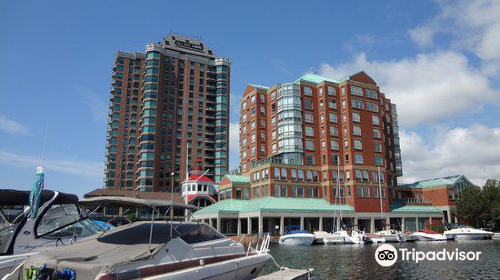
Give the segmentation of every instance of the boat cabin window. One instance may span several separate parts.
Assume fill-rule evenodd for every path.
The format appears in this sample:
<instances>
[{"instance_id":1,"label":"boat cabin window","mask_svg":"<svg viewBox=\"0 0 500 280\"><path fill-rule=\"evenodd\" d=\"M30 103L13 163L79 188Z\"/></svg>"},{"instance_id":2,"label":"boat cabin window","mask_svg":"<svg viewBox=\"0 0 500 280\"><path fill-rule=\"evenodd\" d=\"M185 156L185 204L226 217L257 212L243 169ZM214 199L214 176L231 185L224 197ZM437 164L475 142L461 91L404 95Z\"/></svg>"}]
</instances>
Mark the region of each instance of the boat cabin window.
<instances>
[{"instance_id":1,"label":"boat cabin window","mask_svg":"<svg viewBox=\"0 0 500 280\"><path fill-rule=\"evenodd\" d=\"M92 221L88 219L79 221L82 217L77 206L74 204L56 204L51 206L49 210L44 213L36 229L37 236L43 236L47 238L58 238L81 237L92 235L100 231L100 227Z\"/></svg>"},{"instance_id":2,"label":"boat cabin window","mask_svg":"<svg viewBox=\"0 0 500 280\"><path fill-rule=\"evenodd\" d=\"M5 254L8 250L14 236L16 230L20 223L23 219L24 215L24 206L9 206L7 207L0 207L0 254Z\"/></svg>"},{"instance_id":3,"label":"boat cabin window","mask_svg":"<svg viewBox=\"0 0 500 280\"><path fill-rule=\"evenodd\" d=\"M209 241L224 238L226 237L215 230L211 227L205 224L189 223L181 224L176 227L176 229L179 233L181 238L187 243L190 244Z\"/></svg>"}]
</instances>

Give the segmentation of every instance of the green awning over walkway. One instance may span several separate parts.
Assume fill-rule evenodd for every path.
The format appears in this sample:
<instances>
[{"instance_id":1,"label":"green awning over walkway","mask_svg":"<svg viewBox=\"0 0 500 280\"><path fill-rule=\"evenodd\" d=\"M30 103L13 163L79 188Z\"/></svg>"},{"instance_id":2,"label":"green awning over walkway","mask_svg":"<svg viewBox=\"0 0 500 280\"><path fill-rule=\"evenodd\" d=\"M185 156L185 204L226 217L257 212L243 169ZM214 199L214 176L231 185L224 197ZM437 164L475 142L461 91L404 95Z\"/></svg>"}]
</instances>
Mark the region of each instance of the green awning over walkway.
<instances>
[{"instance_id":1,"label":"green awning over walkway","mask_svg":"<svg viewBox=\"0 0 500 280\"><path fill-rule=\"evenodd\" d=\"M325 199L303 198L293 198L271 197L265 197L251 200L239 200L237 199L223 200L202 209L194 213L194 216L207 214L228 213L253 212L333 212L337 211L348 212L354 212L354 208L348 205L337 205L328 203Z\"/></svg>"},{"instance_id":2,"label":"green awning over walkway","mask_svg":"<svg viewBox=\"0 0 500 280\"><path fill-rule=\"evenodd\" d=\"M397 207L395 205L391 205L390 208L390 213L399 214L442 214L441 210L433 206L408 205L395 208Z\"/></svg>"}]
</instances>

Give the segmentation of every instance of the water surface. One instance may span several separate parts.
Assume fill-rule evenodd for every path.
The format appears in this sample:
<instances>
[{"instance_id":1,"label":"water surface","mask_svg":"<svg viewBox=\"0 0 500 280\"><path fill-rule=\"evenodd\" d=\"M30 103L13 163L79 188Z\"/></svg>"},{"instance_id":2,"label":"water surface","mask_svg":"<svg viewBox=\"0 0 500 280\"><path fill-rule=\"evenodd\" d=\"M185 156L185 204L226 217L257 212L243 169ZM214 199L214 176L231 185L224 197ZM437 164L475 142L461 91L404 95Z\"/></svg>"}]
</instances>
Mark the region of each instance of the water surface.
<instances>
[{"instance_id":1,"label":"water surface","mask_svg":"<svg viewBox=\"0 0 500 280\"><path fill-rule=\"evenodd\" d=\"M397 248L407 248L411 251L414 247L417 251L442 251L444 247L449 252L458 248L461 251L481 251L480 261L421 261L417 264L414 262L398 260L392 267L382 267L375 260L375 251L379 245L375 244L363 245L342 245L288 246L271 244L271 254L280 265L292 268L314 268L314 275L319 279L446 279L500 279L500 240L486 240L484 241L474 241L422 242L391 244ZM266 274L277 269L275 265L271 263L264 270L262 274Z\"/></svg>"}]
</instances>

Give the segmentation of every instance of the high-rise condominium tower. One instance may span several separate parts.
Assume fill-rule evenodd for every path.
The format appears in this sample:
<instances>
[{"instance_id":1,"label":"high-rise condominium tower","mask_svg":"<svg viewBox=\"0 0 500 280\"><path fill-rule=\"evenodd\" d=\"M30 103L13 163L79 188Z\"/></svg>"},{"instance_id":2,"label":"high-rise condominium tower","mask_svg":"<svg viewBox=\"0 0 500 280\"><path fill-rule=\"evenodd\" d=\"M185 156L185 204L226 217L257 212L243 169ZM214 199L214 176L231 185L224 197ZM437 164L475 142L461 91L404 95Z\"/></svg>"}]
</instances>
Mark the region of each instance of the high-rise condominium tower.
<instances>
[{"instance_id":1,"label":"high-rise condominium tower","mask_svg":"<svg viewBox=\"0 0 500 280\"><path fill-rule=\"evenodd\" d=\"M219 182L228 167L228 151L230 80L230 60L217 57L200 39L179 35L170 34L162 42L147 44L145 54L117 52L113 70L109 124L107 139L106 187L120 189L150 191L169 191L173 180L176 191L186 176L186 171L192 167L197 158L203 159L203 170L208 170L206 175Z\"/></svg>"}]
</instances>

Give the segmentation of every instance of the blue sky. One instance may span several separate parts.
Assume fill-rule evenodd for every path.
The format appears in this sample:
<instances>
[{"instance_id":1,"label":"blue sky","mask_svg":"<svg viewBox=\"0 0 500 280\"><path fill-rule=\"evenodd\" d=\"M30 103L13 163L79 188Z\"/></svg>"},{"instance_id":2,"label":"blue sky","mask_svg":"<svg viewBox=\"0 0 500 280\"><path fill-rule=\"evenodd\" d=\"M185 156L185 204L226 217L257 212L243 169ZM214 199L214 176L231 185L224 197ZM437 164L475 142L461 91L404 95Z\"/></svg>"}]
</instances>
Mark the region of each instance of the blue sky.
<instances>
[{"instance_id":1,"label":"blue sky","mask_svg":"<svg viewBox=\"0 0 500 280\"><path fill-rule=\"evenodd\" d=\"M243 3L235 1L148 1L140 2L116 1L0 1L0 8L0 82L0 187L29 189L33 181L36 166L42 153L45 127L49 123L46 157L46 187L81 194L102 186L107 106L109 98L112 65L116 51L143 52L147 43L161 40L171 31L198 36L219 55L232 59L231 92L231 131L236 132L239 113L239 98L247 83L270 85L291 81L305 73L313 71L336 78L364 69L376 79L384 92L397 103L400 115L405 181L462 173L479 183L500 173L500 122L498 118L500 58L500 5L494 1L456 1L441 0L436 1L250 1ZM237 166L236 135L232 134L231 167Z\"/></svg>"}]
</instances>

